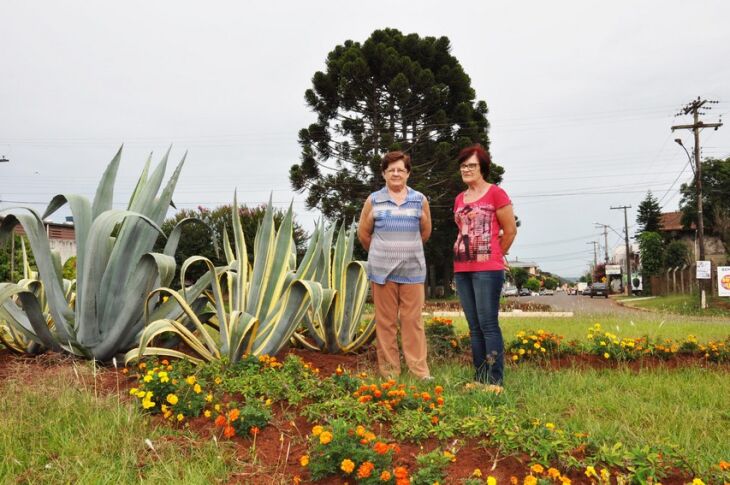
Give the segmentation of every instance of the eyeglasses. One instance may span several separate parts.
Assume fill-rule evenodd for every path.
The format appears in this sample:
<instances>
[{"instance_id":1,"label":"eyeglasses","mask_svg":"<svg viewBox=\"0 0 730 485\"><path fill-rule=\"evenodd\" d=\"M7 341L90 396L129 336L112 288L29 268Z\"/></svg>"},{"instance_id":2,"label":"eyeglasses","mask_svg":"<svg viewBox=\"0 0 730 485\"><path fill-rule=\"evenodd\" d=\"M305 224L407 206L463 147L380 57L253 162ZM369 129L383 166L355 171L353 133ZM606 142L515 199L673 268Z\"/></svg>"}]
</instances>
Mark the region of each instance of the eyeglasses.
<instances>
[{"instance_id":1,"label":"eyeglasses","mask_svg":"<svg viewBox=\"0 0 730 485\"><path fill-rule=\"evenodd\" d=\"M459 170L463 172L471 172L475 170L479 167L479 163L470 163L468 164L460 165Z\"/></svg>"},{"instance_id":2,"label":"eyeglasses","mask_svg":"<svg viewBox=\"0 0 730 485\"><path fill-rule=\"evenodd\" d=\"M399 168L392 168L385 170L386 175L387 174L396 174L396 173L400 174L400 173L404 174L408 173L408 170Z\"/></svg>"}]
</instances>

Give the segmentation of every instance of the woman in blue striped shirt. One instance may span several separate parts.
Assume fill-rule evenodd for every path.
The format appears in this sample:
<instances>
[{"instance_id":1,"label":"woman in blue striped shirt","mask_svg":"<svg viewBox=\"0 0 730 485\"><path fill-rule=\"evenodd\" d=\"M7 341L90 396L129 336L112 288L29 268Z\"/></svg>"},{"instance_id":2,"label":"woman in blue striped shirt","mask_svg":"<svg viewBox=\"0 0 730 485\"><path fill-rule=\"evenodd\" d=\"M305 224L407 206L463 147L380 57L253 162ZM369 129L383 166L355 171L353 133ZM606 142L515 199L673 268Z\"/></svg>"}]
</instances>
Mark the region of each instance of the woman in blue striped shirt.
<instances>
[{"instance_id":1,"label":"woman in blue striped shirt","mask_svg":"<svg viewBox=\"0 0 730 485\"><path fill-rule=\"evenodd\" d=\"M410 156L400 151L386 153L381 164L382 174L386 184L382 189L371 194L365 202L359 222L358 237L368 254L367 266L375 308L376 330L376 347L380 374L388 378L400 375L400 354L397 343L398 321L400 325L403 353L410 372L421 379L431 379L427 363L427 347L423 321L421 315L424 303L424 284L426 276L426 267L423 246L431 234L431 220L428 202L424 195L406 185L412 169Z\"/></svg>"}]
</instances>

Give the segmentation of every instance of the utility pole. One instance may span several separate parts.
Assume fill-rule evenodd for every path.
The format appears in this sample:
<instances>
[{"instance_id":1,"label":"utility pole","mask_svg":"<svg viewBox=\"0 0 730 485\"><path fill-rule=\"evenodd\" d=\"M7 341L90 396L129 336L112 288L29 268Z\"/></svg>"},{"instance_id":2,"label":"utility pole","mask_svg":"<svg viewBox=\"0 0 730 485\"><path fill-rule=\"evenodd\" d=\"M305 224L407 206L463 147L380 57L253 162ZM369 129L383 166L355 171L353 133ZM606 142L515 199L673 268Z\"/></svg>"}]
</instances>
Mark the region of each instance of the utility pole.
<instances>
[{"instance_id":1,"label":"utility pole","mask_svg":"<svg viewBox=\"0 0 730 485\"><path fill-rule=\"evenodd\" d=\"M705 123L699 120L699 114L706 114L706 112L700 113L700 109L706 104L717 104L717 101L709 101L700 97L685 106L676 116L693 114L693 124L689 125L676 125L671 127L672 131L679 129L685 129L692 130L694 134L694 159L696 167L695 172L695 182L697 205L697 221L699 256L699 260L705 261L703 202L701 171L701 154L699 133L702 128L713 128L716 130L723 125L721 122L715 123ZM701 309L706 308L705 280L699 280L699 284L701 295Z\"/></svg>"},{"instance_id":2,"label":"utility pole","mask_svg":"<svg viewBox=\"0 0 730 485\"><path fill-rule=\"evenodd\" d=\"M605 261L603 262L607 265L609 261L608 250L608 238L607 240L608 232L608 225L599 223L594 223L595 226L602 226L603 228L605 256Z\"/></svg>"},{"instance_id":3,"label":"utility pole","mask_svg":"<svg viewBox=\"0 0 730 485\"><path fill-rule=\"evenodd\" d=\"M586 244L592 244L593 246L593 261L594 261L593 265L594 271L597 264L597 248L598 242L596 241L588 241L590 242L586 242Z\"/></svg>"},{"instance_id":4,"label":"utility pole","mask_svg":"<svg viewBox=\"0 0 730 485\"><path fill-rule=\"evenodd\" d=\"M632 207L630 205L628 206L624 206L610 207L611 210L619 210L623 209L624 213L625 225L625 240L626 262L626 278L625 293L627 296L631 296L631 258L629 242L628 228L627 209Z\"/></svg>"}]
</instances>

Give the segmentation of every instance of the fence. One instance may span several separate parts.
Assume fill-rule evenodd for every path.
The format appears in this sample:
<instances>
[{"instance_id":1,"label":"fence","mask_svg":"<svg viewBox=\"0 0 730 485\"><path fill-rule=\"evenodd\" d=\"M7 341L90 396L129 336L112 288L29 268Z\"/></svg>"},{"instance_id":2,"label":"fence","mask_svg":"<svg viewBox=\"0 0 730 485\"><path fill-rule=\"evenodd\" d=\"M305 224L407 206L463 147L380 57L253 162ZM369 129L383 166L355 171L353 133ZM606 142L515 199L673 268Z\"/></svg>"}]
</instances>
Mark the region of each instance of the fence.
<instances>
[{"instance_id":1,"label":"fence","mask_svg":"<svg viewBox=\"0 0 730 485\"><path fill-rule=\"evenodd\" d=\"M659 275L650 277L651 285L651 294L656 296L674 294L689 294L698 292L698 285L696 275L696 264L693 264L680 267L669 268L665 270ZM717 267L713 264L711 268L711 276L707 288L711 288L710 295L718 295L717 278Z\"/></svg>"}]
</instances>

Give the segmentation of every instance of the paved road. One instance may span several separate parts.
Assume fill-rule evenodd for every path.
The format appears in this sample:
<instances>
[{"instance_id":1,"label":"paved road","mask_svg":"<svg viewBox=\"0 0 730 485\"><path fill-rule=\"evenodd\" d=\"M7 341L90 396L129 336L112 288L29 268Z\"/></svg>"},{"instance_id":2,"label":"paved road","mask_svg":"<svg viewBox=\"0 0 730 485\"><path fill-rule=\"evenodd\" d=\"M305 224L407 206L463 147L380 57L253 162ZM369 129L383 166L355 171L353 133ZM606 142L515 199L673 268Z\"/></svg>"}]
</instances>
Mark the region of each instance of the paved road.
<instances>
[{"instance_id":1,"label":"paved road","mask_svg":"<svg viewBox=\"0 0 730 485\"><path fill-rule=\"evenodd\" d=\"M515 298L523 302L533 301L537 303L547 304L551 306L554 311L573 311L576 315L587 314L630 314L645 313L643 311L621 306L612 299L600 297L592 298L588 296L576 295L568 295L562 292L559 292L552 296L520 297Z\"/></svg>"}]
</instances>

